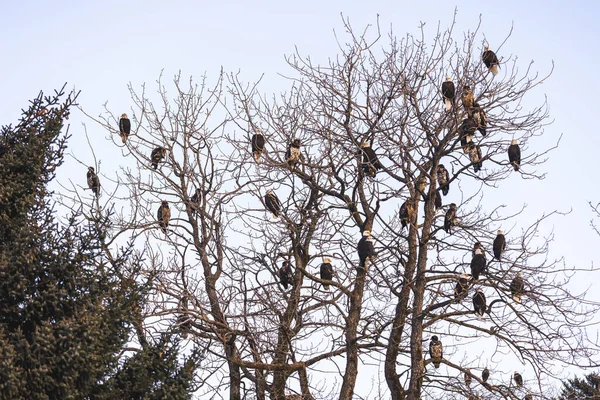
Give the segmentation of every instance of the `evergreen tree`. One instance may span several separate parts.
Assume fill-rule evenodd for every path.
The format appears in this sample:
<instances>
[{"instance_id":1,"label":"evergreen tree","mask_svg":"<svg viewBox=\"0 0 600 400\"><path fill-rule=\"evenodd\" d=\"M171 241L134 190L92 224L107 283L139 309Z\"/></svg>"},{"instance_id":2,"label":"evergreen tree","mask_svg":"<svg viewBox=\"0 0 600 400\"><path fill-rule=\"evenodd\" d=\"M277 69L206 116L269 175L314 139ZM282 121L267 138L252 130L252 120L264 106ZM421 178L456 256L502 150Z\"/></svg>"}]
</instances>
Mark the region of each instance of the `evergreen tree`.
<instances>
[{"instance_id":1,"label":"evergreen tree","mask_svg":"<svg viewBox=\"0 0 600 400\"><path fill-rule=\"evenodd\" d=\"M151 337L146 338L141 326L135 324L147 298L146 285L139 283L136 267L140 260L132 256L132 249L121 250L118 256L111 257L105 242L110 214L87 221L80 212L74 212L64 226L58 222L48 184L54 179L56 168L62 164L68 133L61 131L77 96L73 93L65 97L62 90L50 97L38 96L23 113L18 125L2 127L0 137L0 273L0 399L161 398L185 399L193 375L194 357L180 366L177 361L177 341L171 344L159 339L156 345ZM141 383L126 374L133 366L152 371ZM134 328L141 348L123 348L131 341ZM162 353L157 359L147 357L158 349Z\"/></svg>"},{"instance_id":2,"label":"evergreen tree","mask_svg":"<svg viewBox=\"0 0 600 400\"><path fill-rule=\"evenodd\" d=\"M577 377L563 381L563 386L560 397L561 400L579 400L600 399L600 376L596 373L592 373L585 375L584 379L577 378Z\"/></svg>"}]
</instances>

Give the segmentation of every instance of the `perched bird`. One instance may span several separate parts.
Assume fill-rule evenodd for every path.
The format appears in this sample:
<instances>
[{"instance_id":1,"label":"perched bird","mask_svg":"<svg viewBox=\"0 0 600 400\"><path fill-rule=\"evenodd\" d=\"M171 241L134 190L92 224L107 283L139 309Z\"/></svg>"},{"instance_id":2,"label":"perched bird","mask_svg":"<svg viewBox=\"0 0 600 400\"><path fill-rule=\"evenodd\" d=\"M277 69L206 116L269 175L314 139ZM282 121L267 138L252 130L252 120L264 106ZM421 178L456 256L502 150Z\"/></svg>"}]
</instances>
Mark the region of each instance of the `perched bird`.
<instances>
[{"instance_id":1,"label":"perched bird","mask_svg":"<svg viewBox=\"0 0 600 400\"><path fill-rule=\"evenodd\" d=\"M521 375L521 374L516 371L515 371L513 375L513 378L515 382L518 387L522 387L523 383L523 379Z\"/></svg>"},{"instance_id":2,"label":"perched bird","mask_svg":"<svg viewBox=\"0 0 600 400\"><path fill-rule=\"evenodd\" d=\"M442 198L439 192L440 191L435 191L435 195L434 204L436 211L441 208L442 208L443 204L442 203Z\"/></svg>"},{"instance_id":3,"label":"perched bird","mask_svg":"<svg viewBox=\"0 0 600 400\"><path fill-rule=\"evenodd\" d=\"M157 212L157 219L160 227L165 234L167 234L167 230L171 214L171 213L168 202L163 200Z\"/></svg>"},{"instance_id":4,"label":"perched bird","mask_svg":"<svg viewBox=\"0 0 600 400\"><path fill-rule=\"evenodd\" d=\"M498 74L499 62L499 61L495 53L491 50L490 50L489 46L486 46L486 50L484 51L482 55L482 59L484 63L491 73L495 76Z\"/></svg>"},{"instance_id":5,"label":"perched bird","mask_svg":"<svg viewBox=\"0 0 600 400\"><path fill-rule=\"evenodd\" d=\"M332 280L333 278L333 267L331 263L331 259L329 258L324 258L323 262L320 267L320 279L325 280ZM330 286L331 285L323 283L323 287L325 290L329 290Z\"/></svg>"},{"instance_id":6,"label":"perched bird","mask_svg":"<svg viewBox=\"0 0 600 400\"><path fill-rule=\"evenodd\" d=\"M455 296L455 300L460 301L467 297L468 291L468 275L466 274L462 274L459 278L455 287L454 292Z\"/></svg>"},{"instance_id":7,"label":"perched bird","mask_svg":"<svg viewBox=\"0 0 600 400\"><path fill-rule=\"evenodd\" d=\"M474 106L475 101L473 93L470 86L466 85L463 87L463 91L461 97L461 101L465 109L468 109Z\"/></svg>"},{"instance_id":8,"label":"perched bird","mask_svg":"<svg viewBox=\"0 0 600 400\"><path fill-rule=\"evenodd\" d=\"M488 368L486 366L482 372L482 379L484 383L487 382L488 379L490 375L490 372Z\"/></svg>"},{"instance_id":9,"label":"perched bird","mask_svg":"<svg viewBox=\"0 0 600 400\"><path fill-rule=\"evenodd\" d=\"M273 216L273 218L277 218L281 212L281 208L282 206L280 201L272 189L269 189L266 193L264 197L265 204L268 210L272 212Z\"/></svg>"},{"instance_id":10,"label":"perched bird","mask_svg":"<svg viewBox=\"0 0 600 400\"><path fill-rule=\"evenodd\" d=\"M446 233L451 234L451 231L452 227L456 226L456 211L457 207L455 203L451 203L447 212L446 213L444 220L444 229Z\"/></svg>"},{"instance_id":11,"label":"perched bird","mask_svg":"<svg viewBox=\"0 0 600 400\"><path fill-rule=\"evenodd\" d=\"M166 149L160 146L152 150L151 155L151 163L154 170L156 170L158 166L159 163L163 160L166 155Z\"/></svg>"},{"instance_id":12,"label":"perched bird","mask_svg":"<svg viewBox=\"0 0 600 400\"><path fill-rule=\"evenodd\" d=\"M452 108L454 102L455 96L455 86L450 77L446 77L446 81L442 83L441 89L445 107L445 111L449 112Z\"/></svg>"},{"instance_id":13,"label":"perched bird","mask_svg":"<svg viewBox=\"0 0 600 400\"><path fill-rule=\"evenodd\" d=\"M195 193L191 196L190 201L190 207L192 211L192 215L193 214L197 213L200 208L201 204L202 197L202 193L201 189L196 188Z\"/></svg>"},{"instance_id":14,"label":"perched bird","mask_svg":"<svg viewBox=\"0 0 600 400\"><path fill-rule=\"evenodd\" d=\"M430 356L435 368L439 368L441 361L443 357L443 347L441 342L436 335L431 337L429 349Z\"/></svg>"},{"instance_id":15,"label":"perched bird","mask_svg":"<svg viewBox=\"0 0 600 400\"><path fill-rule=\"evenodd\" d=\"M505 250L506 242L505 238L501 230L498 230L496 238L494 240L493 244L493 248L494 258L495 258L500 261L502 252Z\"/></svg>"},{"instance_id":16,"label":"perched bird","mask_svg":"<svg viewBox=\"0 0 600 400\"><path fill-rule=\"evenodd\" d=\"M443 164L438 165L437 174L437 178L439 185L440 189L441 189L444 196L448 195L449 189L449 183L450 179L448 170L447 170Z\"/></svg>"},{"instance_id":17,"label":"perched bird","mask_svg":"<svg viewBox=\"0 0 600 400\"><path fill-rule=\"evenodd\" d=\"M125 113L121 115L119 122L119 129L121 138L123 143L127 143L126 142L127 139L130 134L131 128L131 123L128 117Z\"/></svg>"},{"instance_id":18,"label":"perched bird","mask_svg":"<svg viewBox=\"0 0 600 400\"><path fill-rule=\"evenodd\" d=\"M487 133L487 117L483 108L478 106L468 109L468 113L471 119L473 119L477 125L477 130L485 137Z\"/></svg>"},{"instance_id":19,"label":"perched bird","mask_svg":"<svg viewBox=\"0 0 600 400\"><path fill-rule=\"evenodd\" d=\"M293 283L294 277L290 266L288 261L284 261L281 268L279 269L278 273L280 281L280 282L284 288L285 289L287 289L289 285L293 285Z\"/></svg>"},{"instance_id":20,"label":"perched bird","mask_svg":"<svg viewBox=\"0 0 600 400\"><path fill-rule=\"evenodd\" d=\"M357 245L357 250L359 257L359 267L366 269L371 262L375 259L376 255L373 242L373 238L371 236L371 231L365 230L362 236Z\"/></svg>"},{"instance_id":21,"label":"perched bird","mask_svg":"<svg viewBox=\"0 0 600 400\"><path fill-rule=\"evenodd\" d=\"M521 301L522 296L524 292L524 281L519 272L517 272L517 275L513 279L510 285L511 296L513 300L517 303L520 303Z\"/></svg>"},{"instance_id":22,"label":"perched bird","mask_svg":"<svg viewBox=\"0 0 600 400\"><path fill-rule=\"evenodd\" d=\"M528 392L525 396L524 399L525 400L533 400L533 398L532 394Z\"/></svg>"},{"instance_id":23,"label":"perched bird","mask_svg":"<svg viewBox=\"0 0 600 400\"><path fill-rule=\"evenodd\" d=\"M462 148L464 153L468 153L470 144L471 143L476 130L477 130L477 123L471 118L464 119L459 127L459 135Z\"/></svg>"},{"instance_id":24,"label":"perched bird","mask_svg":"<svg viewBox=\"0 0 600 400\"><path fill-rule=\"evenodd\" d=\"M484 294L482 290L478 289L473 297L473 301L474 311L478 316L480 320L484 315L486 311L486 299Z\"/></svg>"},{"instance_id":25,"label":"perched bird","mask_svg":"<svg viewBox=\"0 0 600 400\"><path fill-rule=\"evenodd\" d=\"M466 386L469 388L472 382L472 378L470 373L470 369L467 369L464 373L464 381Z\"/></svg>"},{"instance_id":26,"label":"perched bird","mask_svg":"<svg viewBox=\"0 0 600 400\"><path fill-rule=\"evenodd\" d=\"M472 251L472 259L470 267L471 267L471 275L476 282L479 278L480 274L484 272L486 267L486 258L480 242L476 242Z\"/></svg>"},{"instance_id":27,"label":"perched bird","mask_svg":"<svg viewBox=\"0 0 600 400\"><path fill-rule=\"evenodd\" d=\"M191 325L192 319L191 315L189 313L187 296L183 296L178 305L178 312L180 313L177 318L176 326L180 328L182 338L186 339L191 329Z\"/></svg>"},{"instance_id":28,"label":"perched bird","mask_svg":"<svg viewBox=\"0 0 600 400\"><path fill-rule=\"evenodd\" d=\"M256 133L252 136L251 141L251 146L253 155L256 162L259 162L261 155L262 151L263 153L265 143L265 139L260 129L257 129Z\"/></svg>"},{"instance_id":29,"label":"perched bird","mask_svg":"<svg viewBox=\"0 0 600 400\"><path fill-rule=\"evenodd\" d=\"M416 181L415 184L415 189L423 195L427 186L427 178L424 176L419 176Z\"/></svg>"},{"instance_id":30,"label":"perched bird","mask_svg":"<svg viewBox=\"0 0 600 400\"><path fill-rule=\"evenodd\" d=\"M520 167L521 159L521 153L520 148L516 140L512 140L511 144L508 149L509 163L513 166L515 171L518 171Z\"/></svg>"},{"instance_id":31,"label":"perched bird","mask_svg":"<svg viewBox=\"0 0 600 400\"><path fill-rule=\"evenodd\" d=\"M414 202L409 197L401 206L399 212L399 216L401 220L402 229L403 229L408 225L410 224L413 218L413 216L415 212Z\"/></svg>"},{"instance_id":32,"label":"perched bird","mask_svg":"<svg viewBox=\"0 0 600 400\"><path fill-rule=\"evenodd\" d=\"M469 145L468 150L470 161L473 164L474 172L477 173L481 170L482 166L482 154L480 146L475 144L476 143L471 142Z\"/></svg>"},{"instance_id":33,"label":"perched bird","mask_svg":"<svg viewBox=\"0 0 600 400\"><path fill-rule=\"evenodd\" d=\"M100 184L99 179L93 167L89 166L88 169L87 176L87 180L88 186L96 196L100 196Z\"/></svg>"},{"instance_id":34,"label":"perched bird","mask_svg":"<svg viewBox=\"0 0 600 400\"><path fill-rule=\"evenodd\" d=\"M288 148L285 154L286 161L288 165L293 170L300 159L301 155L300 146L300 139L294 139Z\"/></svg>"},{"instance_id":35,"label":"perched bird","mask_svg":"<svg viewBox=\"0 0 600 400\"><path fill-rule=\"evenodd\" d=\"M362 158L362 165L364 173L370 177L374 177L379 169L382 169L383 167L374 151L370 146L369 142L365 142L361 144Z\"/></svg>"}]
</instances>

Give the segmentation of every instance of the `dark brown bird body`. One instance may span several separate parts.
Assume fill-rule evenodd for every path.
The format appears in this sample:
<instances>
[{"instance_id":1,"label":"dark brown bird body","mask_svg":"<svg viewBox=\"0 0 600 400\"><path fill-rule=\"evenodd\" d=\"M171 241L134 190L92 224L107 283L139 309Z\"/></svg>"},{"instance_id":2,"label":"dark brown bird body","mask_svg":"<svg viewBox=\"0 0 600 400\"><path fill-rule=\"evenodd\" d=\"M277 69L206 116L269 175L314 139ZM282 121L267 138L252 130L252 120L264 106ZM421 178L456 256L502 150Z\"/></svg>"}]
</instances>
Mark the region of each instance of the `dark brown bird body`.
<instances>
[{"instance_id":1,"label":"dark brown bird body","mask_svg":"<svg viewBox=\"0 0 600 400\"><path fill-rule=\"evenodd\" d=\"M127 139L130 134L131 128L131 123L129 119L128 118L127 114L122 114L120 119L119 122L119 129L121 138L123 143L127 143L126 142Z\"/></svg>"},{"instance_id":2,"label":"dark brown bird body","mask_svg":"<svg viewBox=\"0 0 600 400\"><path fill-rule=\"evenodd\" d=\"M486 311L486 298L482 290L478 289L473 297L473 303L474 311L478 316L481 319L484 315Z\"/></svg>"},{"instance_id":3,"label":"dark brown bird body","mask_svg":"<svg viewBox=\"0 0 600 400\"><path fill-rule=\"evenodd\" d=\"M446 233L451 234L452 227L456 226L456 213L457 207L455 203L451 203L447 212L446 213L444 220L444 229Z\"/></svg>"},{"instance_id":4,"label":"dark brown bird body","mask_svg":"<svg viewBox=\"0 0 600 400\"><path fill-rule=\"evenodd\" d=\"M265 139L260 130L256 130L258 131L252 136L251 141L251 145L253 156L256 162L259 162L262 153L264 149L265 141Z\"/></svg>"},{"instance_id":5,"label":"dark brown bird body","mask_svg":"<svg viewBox=\"0 0 600 400\"><path fill-rule=\"evenodd\" d=\"M497 75L499 66L499 61L495 53L488 47L485 48L487 49L483 52L482 57L482 59L484 63L490 72L495 76Z\"/></svg>"},{"instance_id":6,"label":"dark brown bird body","mask_svg":"<svg viewBox=\"0 0 600 400\"><path fill-rule=\"evenodd\" d=\"M513 279L510 285L511 296L513 300L517 303L520 303L521 301L522 296L524 292L524 281L519 272L517 275Z\"/></svg>"},{"instance_id":7,"label":"dark brown bird body","mask_svg":"<svg viewBox=\"0 0 600 400\"><path fill-rule=\"evenodd\" d=\"M370 147L369 143L364 143L361 145L362 157L362 162L363 172L370 177L374 177L379 169L382 169L383 167L373 149Z\"/></svg>"},{"instance_id":8,"label":"dark brown bird body","mask_svg":"<svg viewBox=\"0 0 600 400\"><path fill-rule=\"evenodd\" d=\"M450 177L448 171L442 163L438 167L437 174L437 178L439 186L444 196L448 195L449 189L449 185Z\"/></svg>"},{"instance_id":9,"label":"dark brown bird body","mask_svg":"<svg viewBox=\"0 0 600 400\"><path fill-rule=\"evenodd\" d=\"M465 109L469 109L469 108L473 107L475 102L473 93L470 87L471 86L464 86L463 91L461 97L461 101Z\"/></svg>"},{"instance_id":10,"label":"dark brown bird body","mask_svg":"<svg viewBox=\"0 0 600 400\"><path fill-rule=\"evenodd\" d=\"M481 247L481 243L477 242L474 246L472 253L471 270L471 275L476 282L479 278L480 274L484 272L486 267L486 259L484 251Z\"/></svg>"},{"instance_id":11,"label":"dark brown bird body","mask_svg":"<svg viewBox=\"0 0 600 400\"><path fill-rule=\"evenodd\" d=\"M481 170L482 166L482 152L480 146L475 144L476 143L471 142L468 147L468 150L470 161L473 164L474 172L477 173Z\"/></svg>"},{"instance_id":12,"label":"dark brown bird body","mask_svg":"<svg viewBox=\"0 0 600 400\"><path fill-rule=\"evenodd\" d=\"M370 231L364 231L362 236L357 245L357 250L359 257L359 267L366 269L376 256L372 237Z\"/></svg>"},{"instance_id":13,"label":"dark brown bird body","mask_svg":"<svg viewBox=\"0 0 600 400\"><path fill-rule=\"evenodd\" d=\"M520 167L521 159L521 153L520 148L516 140L512 140L512 142L508 149L509 162L513 167L515 171L518 171Z\"/></svg>"},{"instance_id":14,"label":"dark brown bird body","mask_svg":"<svg viewBox=\"0 0 600 400\"><path fill-rule=\"evenodd\" d=\"M276 195L272 190L268 190L264 197L265 204L268 210L273 214L273 218L277 218L279 215L281 211L281 203L277 196Z\"/></svg>"},{"instance_id":15,"label":"dark brown bird body","mask_svg":"<svg viewBox=\"0 0 600 400\"><path fill-rule=\"evenodd\" d=\"M169 206L167 201L162 201L162 202L158 209L157 214L157 218L159 225L159 226L163 232L163 233L167 234L167 230L169 223L171 214Z\"/></svg>"},{"instance_id":16,"label":"dark brown bird body","mask_svg":"<svg viewBox=\"0 0 600 400\"><path fill-rule=\"evenodd\" d=\"M439 368L440 365L443 358L443 347L441 341L439 341L438 337L434 335L431 339L429 349L430 356L435 368Z\"/></svg>"},{"instance_id":17,"label":"dark brown bird body","mask_svg":"<svg viewBox=\"0 0 600 400\"><path fill-rule=\"evenodd\" d=\"M502 232L503 231L498 231L493 243L493 248L494 258L500 261L501 257L501 256L504 251L506 246L506 242L505 237Z\"/></svg>"},{"instance_id":18,"label":"dark brown bird body","mask_svg":"<svg viewBox=\"0 0 600 400\"><path fill-rule=\"evenodd\" d=\"M288 148L285 155L288 166L293 170L300 159L301 155L300 146L300 139L294 139Z\"/></svg>"},{"instance_id":19,"label":"dark brown bird body","mask_svg":"<svg viewBox=\"0 0 600 400\"><path fill-rule=\"evenodd\" d=\"M294 278L291 267L290 266L288 261L284 261L281 268L279 269L278 273L280 281L280 282L284 288L285 289L287 289L289 285L293 285Z\"/></svg>"},{"instance_id":20,"label":"dark brown bird body","mask_svg":"<svg viewBox=\"0 0 600 400\"><path fill-rule=\"evenodd\" d=\"M455 287L454 292L455 296L455 300L460 301L464 299L468 294L468 277L465 273L459 277L459 278Z\"/></svg>"},{"instance_id":21,"label":"dark brown bird body","mask_svg":"<svg viewBox=\"0 0 600 400\"><path fill-rule=\"evenodd\" d=\"M401 220L401 225L403 230L407 225L411 223L415 211L413 202L411 199L407 199L402 205L400 208L399 212L399 216Z\"/></svg>"},{"instance_id":22,"label":"dark brown bird body","mask_svg":"<svg viewBox=\"0 0 600 400\"><path fill-rule=\"evenodd\" d=\"M163 160L166 155L166 149L162 147L158 147L154 149L153 149L151 153L151 162L153 169L157 169L159 163Z\"/></svg>"},{"instance_id":23,"label":"dark brown bird body","mask_svg":"<svg viewBox=\"0 0 600 400\"><path fill-rule=\"evenodd\" d=\"M449 112L452 108L454 101L456 92L454 83L452 82L451 78L447 77L445 82L442 83L441 88L443 98L446 112Z\"/></svg>"},{"instance_id":24,"label":"dark brown bird body","mask_svg":"<svg viewBox=\"0 0 600 400\"><path fill-rule=\"evenodd\" d=\"M333 267L330 259L326 258L320 267L320 279L325 280L332 280L333 278ZM329 290L330 286L329 284L323 284L323 288L326 290Z\"/></svg>"},{"instance_id":25,"label":"dark brown bird body","mask_svg":"<svg viewBox=\"0 0 600 400\"><path fill-rule=\"evenodd\" d=\"M99 179L93 167L88 167L87 178L88 187L91 189L94 194L94 195L99 196L100 192L100 184Z\"/></svg>"}]
</instances>

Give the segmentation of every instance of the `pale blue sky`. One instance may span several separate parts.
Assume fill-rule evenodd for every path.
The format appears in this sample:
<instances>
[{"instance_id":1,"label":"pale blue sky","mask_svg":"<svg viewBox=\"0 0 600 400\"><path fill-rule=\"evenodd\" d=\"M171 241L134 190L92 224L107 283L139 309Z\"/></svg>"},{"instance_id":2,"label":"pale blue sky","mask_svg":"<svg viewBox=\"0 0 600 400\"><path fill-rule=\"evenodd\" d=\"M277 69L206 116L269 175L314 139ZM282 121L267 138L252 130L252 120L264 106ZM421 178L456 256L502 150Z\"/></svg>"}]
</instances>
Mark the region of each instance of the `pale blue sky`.
<instances>
[{"instance_id":1,"label":"pale blue sky","mask_svg":"<svg viewBox=\"0 0 600 400\"><path fill-rule=\"evenodd\" d=\"M295 2L267 1L248 2L240 1L95 1L21 2L2 0L1 5L0 124L16 122L20 111L39 90L51 91L65 82L83 92L78 102L89 114L98 115L105 101L117 113L130 111L128 82L138 87L145 82L154 91L154 83L162 69L167 81L181 69L183 75L216 77L221 67L228 71L241 70L245 80L255 80L266 74L260 92L269 93L286 90L288 86L277 74L290 72L283 57L296 47L319 64L338 53L332 30L342 31L340 12L348 17L357 31L376 22L377 13L384 33L392 26L396 35L418 34L419 21L427 22L426 29L431 36L439 23L446 28L458 8L456 33L477 27L480 13L483 17L482 31L493 49L505 38L514 22L513 34L500 53L518 55L524 66L531 59L535 60L534 69L545 75L555 62L554 75L533 94L534 101L547 96L554 123L547 128L542 144L547 147L563 133L561 146L550 155L550 161L538 170L548 174L545 181L524 181L515 173L490 202L509 204L515 209L526 203L530 206L522 219L530 220L554 209L574 211L568 216L555 218L545 225L548 231L554 227L556 240L552 247L553 256L565 255L567 264L585 268L600 260L595 251L600 245L600 240L588 226L592 215L586 201L600 201L596 169L600 139L596 119L600 102L598 78L600 29L596 20L600 12L600 3L593 1L460 1L455 4L448 1L309 1ZM82 133L81 124L85 119L79 112L73 112L71 120L71 151L84 159L90 152ZM119 154L101 139L96 150L106 164ZM83 185L86 170L75 163L65 174ZM586 274L579 279L584 285L597 280L599 274ZM90 134L105 137L106 133L87 121Z\"/></svg>"}]
</instances>

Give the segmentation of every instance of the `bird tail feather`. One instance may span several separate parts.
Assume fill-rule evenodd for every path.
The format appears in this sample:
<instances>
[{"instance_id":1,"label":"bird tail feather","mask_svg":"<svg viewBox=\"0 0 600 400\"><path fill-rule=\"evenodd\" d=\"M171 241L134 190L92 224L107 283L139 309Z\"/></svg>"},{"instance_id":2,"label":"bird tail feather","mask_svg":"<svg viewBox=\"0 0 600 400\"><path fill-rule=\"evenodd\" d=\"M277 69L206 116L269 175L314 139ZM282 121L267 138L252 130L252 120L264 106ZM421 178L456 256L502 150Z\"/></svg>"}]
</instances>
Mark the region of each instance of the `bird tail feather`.
<instances>
[{"instance_id":1,"label":"bird tail feather","mask_svg":"<svg viewBox=\"0 0 600 400\"><path fill-rule=\"evenodd\" d=\"M515 302L520 304L521 302L521 294L516 293L518 294L513 294L513 296L512 297Z\"/></svg>"},{"instance_id":2,"label":"bird tail feather","mask_svg":"<svg viewBox=\"0 0 600 400\"><path fill-rule=\"evenodd\" d=\"M261 153L259 152L254 152L253 155L256 162L259 162L260 161Z\"/></svg>"},{"instance_id":3,"label":"bird tail feather","mask_svg":"<svg viewBox=\"0 0 600 400\"><path fill-rule=\"evenodd\" d=\"M445 107L445 111L447 112L451 111L452 107L452 103L450 99L446 98L444 100Z\"/></svg>"},{"instance_id":4,"label":"bird tail feather","mask_svg":"<svg viewBox=\"0 0 600 400\"><path fill-rule=\"evenodd\" d=\"M490 72L494 75L492 76L496 76L497 75L499 71L498 69L498 65L495 64L490 67Z\"/></svg>"}]
</instances>

